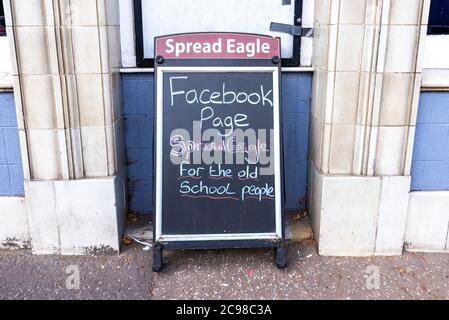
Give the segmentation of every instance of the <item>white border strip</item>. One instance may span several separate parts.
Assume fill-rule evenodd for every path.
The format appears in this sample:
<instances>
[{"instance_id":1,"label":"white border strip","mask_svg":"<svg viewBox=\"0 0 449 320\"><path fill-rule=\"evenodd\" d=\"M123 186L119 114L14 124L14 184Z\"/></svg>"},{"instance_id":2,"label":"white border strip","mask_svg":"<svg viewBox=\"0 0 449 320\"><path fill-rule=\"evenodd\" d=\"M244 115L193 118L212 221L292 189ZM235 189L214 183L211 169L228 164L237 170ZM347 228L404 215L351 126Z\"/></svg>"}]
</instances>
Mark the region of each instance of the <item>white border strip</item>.
<instances>
[{"instance_id":1,"label":"white border strip","mask_svg":"<svg viewBox=\"0 0 449 320\"><path fill-rule=\"evenodd\" d=\"M423 69L449 69L449 35L426 35L425 46Z\"/></svg>"},{"instance_id":2,"label":"white border strip","mask_svg":"<svg viewBox=\"0 0 449 320\"><path fill-rule=\"evenodd\" d=\"M441 89L448 90L449 88L449 68L447 69L424 69L422 73L422 89L434 89L436 90Z\"/></svg>"},{"instance_id":3,"label":"white border strip","mask_svg":"<svg viewBox=\"0 0 449 320\"><path fill-rule=\"evenodd\" d=\"M250 234L221 234L219 239L216 234L211 234L185 235L163 235L158 241L165 241L169 242L174 241L204 241L225 240L229 241L236 240L274 240L279 238L278 234L274 233L254 233Z\"/></svg>"},{"instance_id":4,"label":"white border strip","mask_svg":"<svg viewBox=\"0 0 449 320\"><path fill-rule=\"evenodd\" d=\"M162 175L163 153L162 143L163 141L163 111L163 70L158 68L157 77L157 115L156 119L157 123L156 139L157 143L156 151L157 156L156 161L156 214L155 237L156 241L160 240L162 229Z\"/></svg>"},{"instance_id":5,"label":"white border strip","mask_svg":"<svg viewBox=\"0 0 449 320\"><path fill-rule=\"evenodd\" d=\"M282 226L282 204L281 181L281 137L281 130L280 125L281 121L280 106L280 93L279 82L280 80L279 69L275 67L272 67L273 71L273 118L274 122L273 125L274 133L275 173L275 186L276 202L275 206L276 214L276 232L279 237L283 239Z\"/></svg>"},{"instance_id":6,"label":"white border strip","mask_svg":"<svg viewBox=\"0 0 449 320\"><path fill-rule=\"evenodd\" d=\"M12 73L12 63L10 55L10 51L9 44L7 35L0 37L0 90L6 90L11 91L13 88L13 83L11 75Z\"/></svg>"},{"instance_id":7,"label":"white border strip","mask_svg":"<svg viewBox=\"0 0 449 320\"><path fill-rule=\"evenodd\" d=\"M135 41L134 18L134 11L133 0L119 0L120 30L121 54L122 67L131 68L136 67L136 56Z\"/></svg>"},{"instance_id":8,"label":"white border strip","mask_svg":"<svg viewBox=\"0 0 449 320\"><path fill-rule=\"evenodd\" d=\"M282 204L281 181L280 126L280 112L279 89L279 69L276 67L159 67L157 70L157 115L156 119L157 123L156 138L157 143L156 152L157 156L156 161L156 214L155 237L156 241L179 241L244 240L267 239L275 239L283 237L282 228ZM273 118L274 124L273 124L275 144L275 195L276 199L275 210L275 215L276 233L265 234L261 233L249 234L226 234L194 235L162 235L162 184L163 162L163 154L162 143L163 131L162 127L163 123L163 76L164 72L177 73L182 73L186 72L195 73L201 73L205 72L216 73L244 72L251 73L260 73L273 72L273 91L274 101Z\"/></svg>"},{"instance_id":9,"label":"white border strip","mask_svg":"<svg viewBox=\"0 0 449 320\"><path fill-rule=\"evenodd\" d=\"M433 90L437 91L441 90L446 91L449 89L449 35L427 35L426 37L422 77L422 90Z\"/></svg>"},{"instance_id":10,"label":"white border strip","mask_svg":"<svg viewBox=\"0 0 449 320\"><path fill-rule=\"evenodd\" d=\"M125 67L127 68L122 68L120 69L120 73L124 74L141 73L154 73L154 68L143 68ZM314 67L283 67L281 72L290 73L291 73L312 72L314 72Z\"/></svg>"}]
</instances>

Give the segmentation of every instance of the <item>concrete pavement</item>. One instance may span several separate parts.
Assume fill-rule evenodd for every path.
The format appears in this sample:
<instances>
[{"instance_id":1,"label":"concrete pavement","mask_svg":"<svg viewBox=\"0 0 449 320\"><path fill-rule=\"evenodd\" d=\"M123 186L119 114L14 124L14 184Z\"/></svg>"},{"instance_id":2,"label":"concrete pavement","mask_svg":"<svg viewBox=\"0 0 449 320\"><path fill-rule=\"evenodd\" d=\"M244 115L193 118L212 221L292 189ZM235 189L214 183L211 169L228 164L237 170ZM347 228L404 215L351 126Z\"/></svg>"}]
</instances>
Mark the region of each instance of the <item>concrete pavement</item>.
<instances>
[{"instance_id":1,"label":"concrete pavement","mask_svg":"<svg viewBox=\"0 0 449 320\"><path fill-rule=\"evenodd\" d=\"M280 271L273 264L273 251L264 249L203 251L175 251L164 254L167 266L163 273L155 274L151 273L151 250L143 251L144 246L134 243L125 247L120 256L89 256L85 257L35 256L28 251L0 251L0 299L449 299L449 254L418 254L406 253L400 257L344 258L321 257L317 255L315 245L309 241L305 243L296 243L289 246L289 268ZM73 280L79 271L79 283Z\"/></svg>"}]
</instances>

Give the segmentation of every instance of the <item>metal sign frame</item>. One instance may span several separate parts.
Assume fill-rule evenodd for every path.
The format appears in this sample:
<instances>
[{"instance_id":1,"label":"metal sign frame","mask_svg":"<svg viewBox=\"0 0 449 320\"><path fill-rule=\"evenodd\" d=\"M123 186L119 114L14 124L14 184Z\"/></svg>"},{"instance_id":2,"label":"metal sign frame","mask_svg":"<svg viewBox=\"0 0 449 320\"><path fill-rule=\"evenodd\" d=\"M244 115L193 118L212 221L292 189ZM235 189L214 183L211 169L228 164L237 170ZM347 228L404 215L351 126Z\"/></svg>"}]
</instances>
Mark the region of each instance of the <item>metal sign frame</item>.
<instances>
[{"instance_id":1,"label":"metal sign frame","mask_svg":"<svg viewBox=\"0 0 449 320\"><path fill-rule=\"evenodd\" d=\"M237 240L246 240L263 239L274 240L283 238L282 221L282 200L281 161L280 138L281 134L280 127L280 110L279 87L280 76L278 67L227 67L219 66L201 67L194 66L190 67L156 67L156 85L157 89L156 100L156 164L155 172L156 174L156 205L154 226L155 228L155 242L186 241L204 241ZM273 77L273 121L274 137L275 141L274 145L275 169L275 204L276 210L275 215L276 229L276 233L238 234L174 235L163 234L162 225L162 206L163 152L162 147L163 133L163 93L164 89L163 84L163 77L165 72L174 73L246 73L271 73Z\"/></svg>"},{"instance_id":2,"label":"metal sign frame","mask_svg":"<svg viewBox=\"0 0 449 320\"><path fill-rule=\"evenodd\" d=\"M154 128L154 170L155 174L154 185L154 195L155 209L153 217L154 232L153 263L153 271L162 271L162 255L163 249L201 249L224 248L276 247L276 264L280 269L286 266L286 257L284 243L285 233L284 212L284 176L283 159L280 85L281 77L281 65L279 57L269 59L168 59L158 56L155 60L155 105ZM275 220L275 232L271 233L201 234L165 234L163 228L163 182L164 168L163 145L164 101L164 77L166 73L172 74L181 73L263 73L272 75L273 87L273 98L274 162L275 208L274 216Z\"/></svg>"}]
</instances>

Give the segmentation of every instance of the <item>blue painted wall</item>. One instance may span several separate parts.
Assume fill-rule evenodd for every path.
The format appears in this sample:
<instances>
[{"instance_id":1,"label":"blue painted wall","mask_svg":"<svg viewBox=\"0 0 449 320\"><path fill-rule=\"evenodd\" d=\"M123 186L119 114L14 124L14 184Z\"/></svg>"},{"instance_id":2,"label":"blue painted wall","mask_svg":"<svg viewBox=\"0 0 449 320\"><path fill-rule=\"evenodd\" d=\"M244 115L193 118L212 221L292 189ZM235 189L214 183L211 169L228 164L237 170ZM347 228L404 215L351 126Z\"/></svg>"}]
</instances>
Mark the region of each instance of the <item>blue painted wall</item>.
<instances>
[{"instance_id":1,"label":"blue painted wall","mask_svg":"<svg viewBox=\"0 0 449 320\"><path fill-rule=\"evenodd\" d=\"M126 144L128 163L128 183L130 203L129 207L133 212L150 213L153 209L153 165L152 161L153 153L153 97L154 83L152 74L122 74L122 80L124 103L124 110L126 122ZM286 194L286 208L290 210L304 209L306 204L305 198L307 193L307 168L309 121L312 73L284 73L282 79L283 83L282 94L283 117Z\"/></svg>"},{"instance_id":2,"label":"blue painted wall","mask_svg":"<svg viewBox=\"0 0 449 320\"><path fill-rule=\"evenodd\" d=\"M20 148L19 135L16 116L14 97L13 93L0 93L0 196L20 196L24 195L24 184L23 171Z\"/></svg>"},{"instance_id":3,"label":"blue painted wall","mask_svg":"<svg viewBox=\"0 0 449 320\"><path fill-rule=\"evenodd\" d=\"M449 92L428 92L421 94L418 113L412 167L412 184L411 189L415 191L422 190L449 190Z\"/></svg>"}]
</instances>

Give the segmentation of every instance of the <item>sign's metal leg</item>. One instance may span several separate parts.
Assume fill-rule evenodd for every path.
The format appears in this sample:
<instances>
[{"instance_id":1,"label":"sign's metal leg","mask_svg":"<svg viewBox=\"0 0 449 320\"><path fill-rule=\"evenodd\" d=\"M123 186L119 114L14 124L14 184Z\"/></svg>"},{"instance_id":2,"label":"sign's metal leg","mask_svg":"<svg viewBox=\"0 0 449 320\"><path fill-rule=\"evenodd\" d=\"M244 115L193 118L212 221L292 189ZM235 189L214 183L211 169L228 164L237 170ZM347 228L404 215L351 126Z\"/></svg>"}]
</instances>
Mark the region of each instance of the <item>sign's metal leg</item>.
<instances>
[{"instance_id":1,"label":"sign's metal leg","mask_svg":"<svg viewBox=\"0 0 449 320\"><path fill-rule=\"evenodd\" d=\"M275 257L275 261L277 268L282 269L286 268L287 264L287 251L285 245L286 244L282 241L281 241L275 250L276 250Z\"/></svg>"},{"instance_id":2,"label":"sign's metal leg","mask_svg":"<svg viewBox=\"0 0 449 320\"><path fill-rule=\"evenodd\" d=\"M156 242L153 247L153 265L152 270L153 268L153 272L161 272L163 268L163 251L162 247L160 243Z\"/></svg>"}]
</instances>

